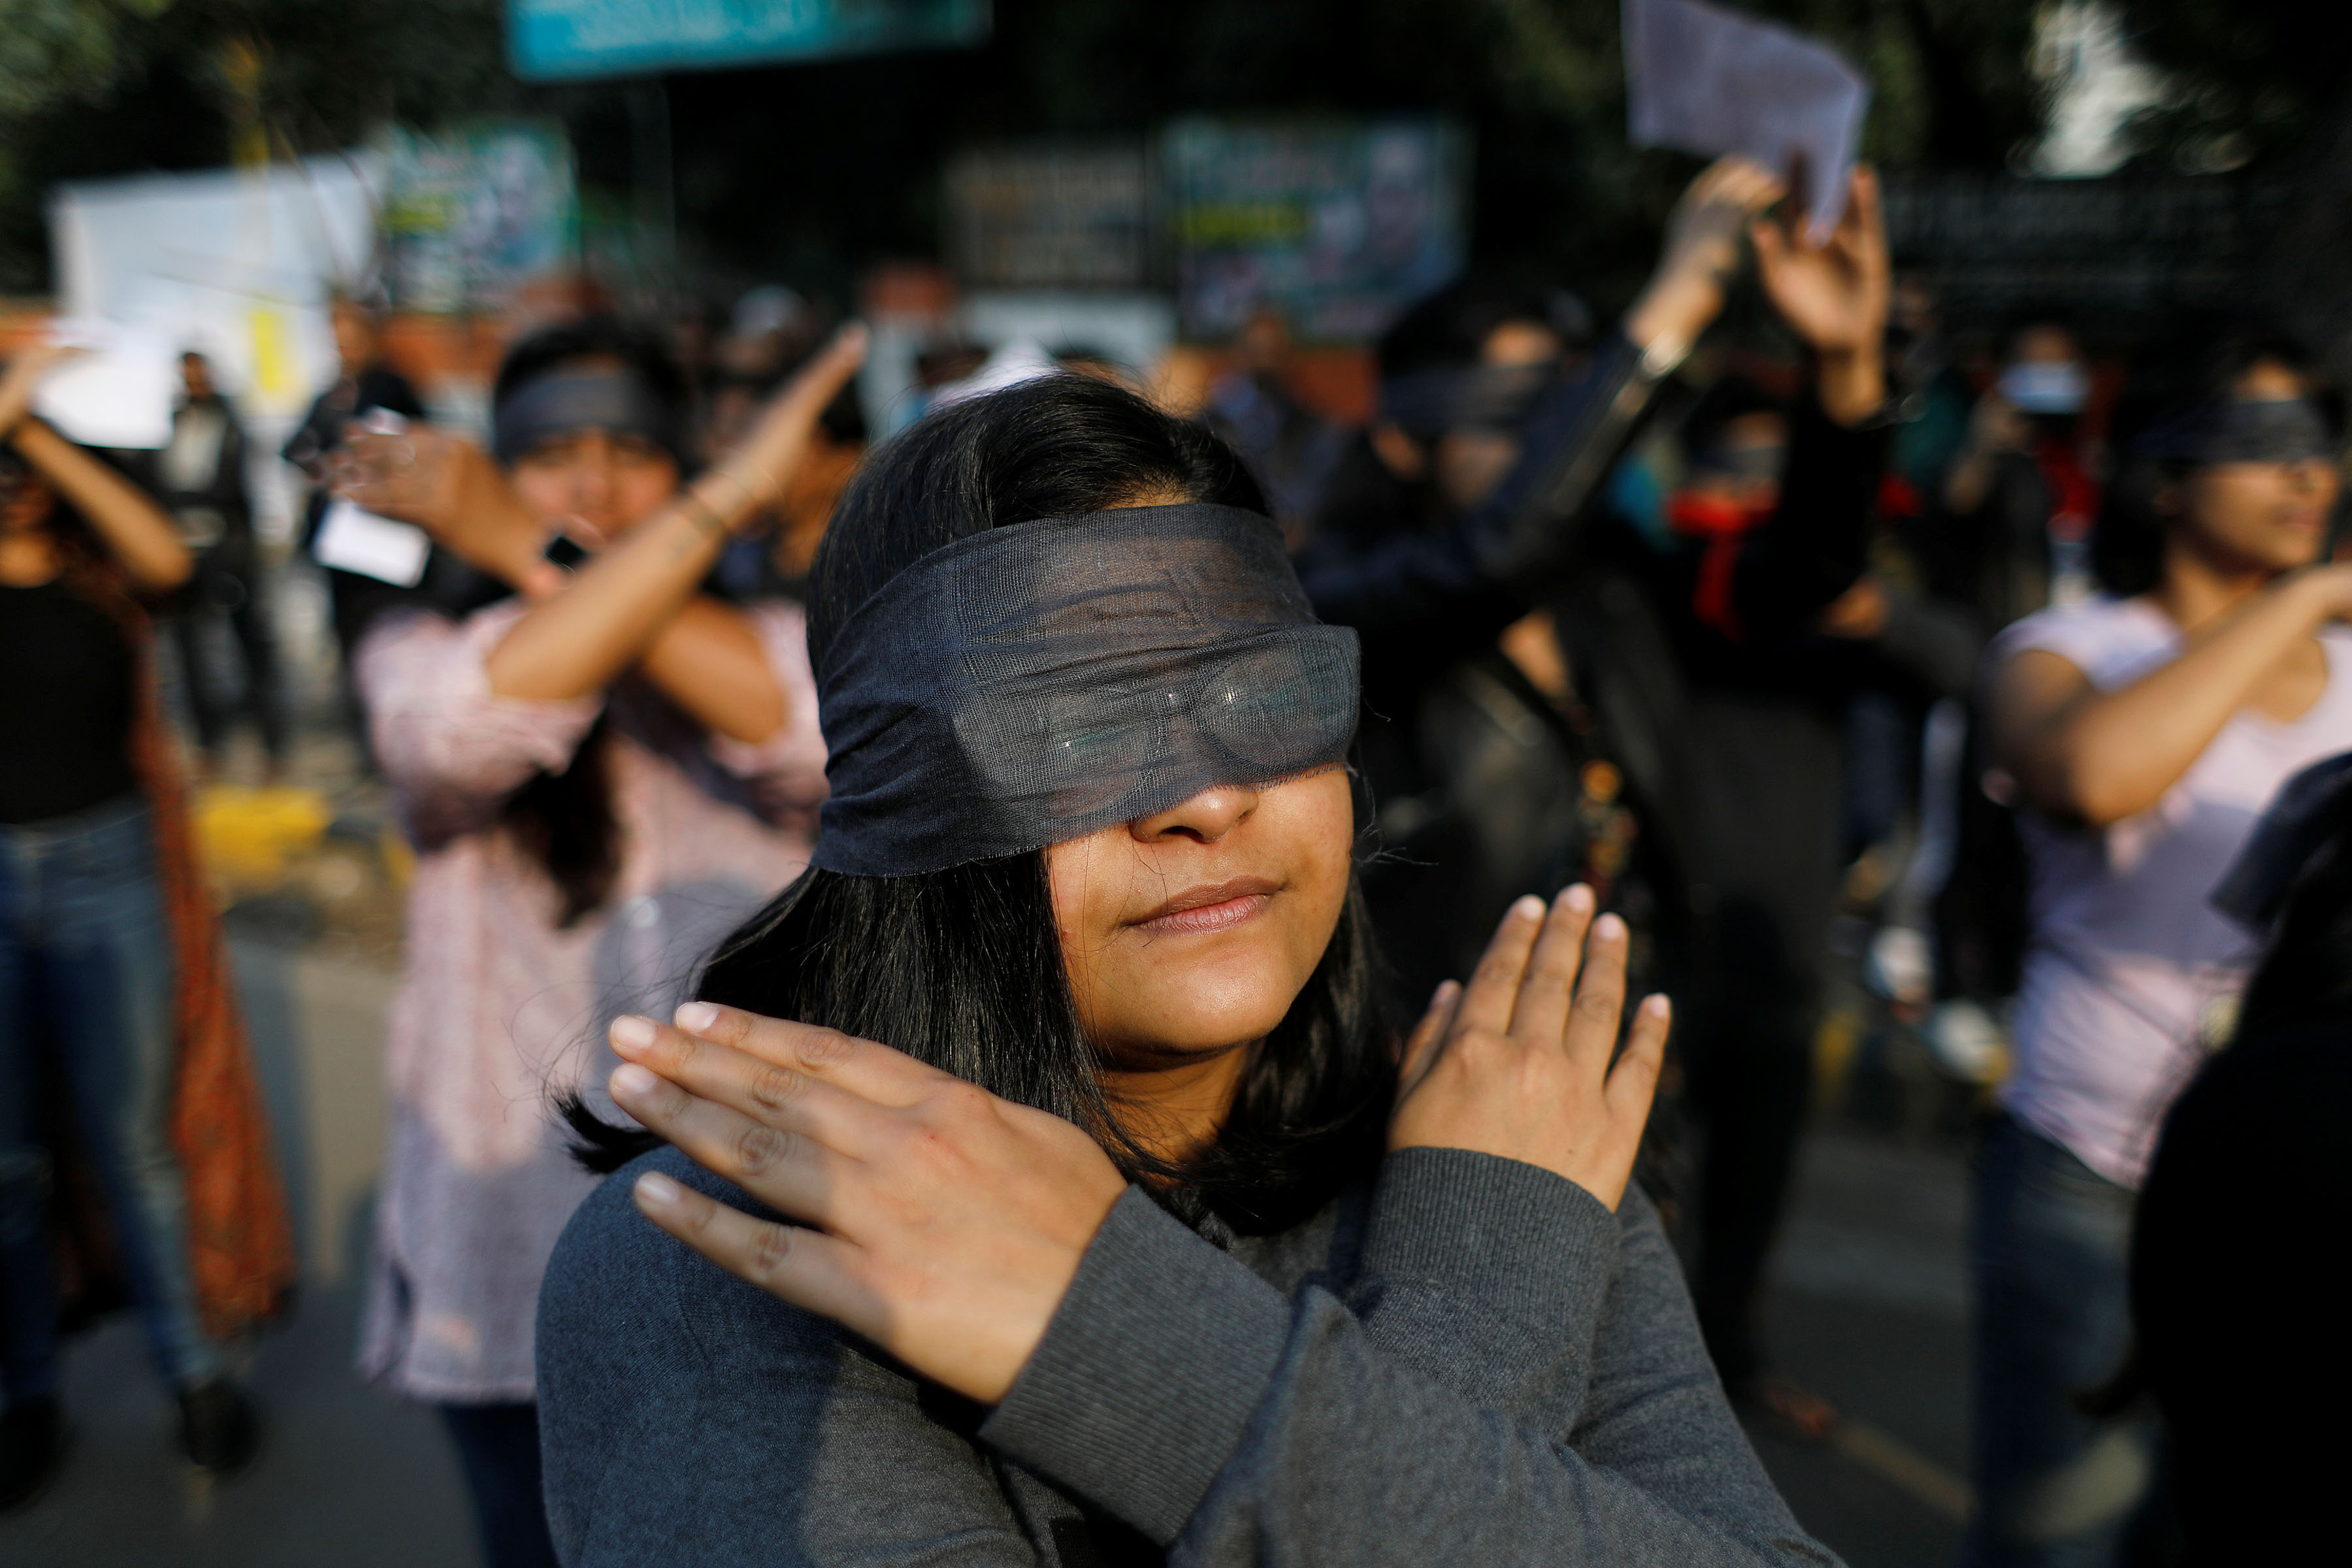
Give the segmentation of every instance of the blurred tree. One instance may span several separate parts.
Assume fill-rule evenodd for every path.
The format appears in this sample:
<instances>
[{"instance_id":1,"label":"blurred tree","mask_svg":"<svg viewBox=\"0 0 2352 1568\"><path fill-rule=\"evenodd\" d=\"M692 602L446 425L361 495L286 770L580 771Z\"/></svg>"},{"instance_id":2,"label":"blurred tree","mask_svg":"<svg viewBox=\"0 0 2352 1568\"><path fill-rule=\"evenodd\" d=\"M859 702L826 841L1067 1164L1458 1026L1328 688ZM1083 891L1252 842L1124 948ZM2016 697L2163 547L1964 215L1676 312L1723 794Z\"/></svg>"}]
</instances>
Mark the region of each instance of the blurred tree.
<instances>
[{"instance_id":1,"label":"blurred tree","mask_svg":"<svg viewBox=\"0 0 2352 1568\"><path fill-rule=\"evenodd\" d=\"M428 121L446 114L497 108L517 97L503 63L503 6L499 0L0 0L0 289L25 290L45 286L47 269L42 202L53 181L155 169L182 169L345 147L387 119Z\"/></svg>"},{"instance_id":2,"label":"blurred tree","mask_svg":"<svg viewBox=\"0 0 2352 1568\"><path fill-rule=\"evenodd\" d=\"M2150 112L2140 131L2150 159L2189 173L2219 172L2250 164L2274 165L2324 150L2333 138L2331 121L2352 110L2346 90L2352 82L2352 6L2297 0L2113 0L2139 53L2174 79L2172 101Z\"/></svg>"}]
</instances>

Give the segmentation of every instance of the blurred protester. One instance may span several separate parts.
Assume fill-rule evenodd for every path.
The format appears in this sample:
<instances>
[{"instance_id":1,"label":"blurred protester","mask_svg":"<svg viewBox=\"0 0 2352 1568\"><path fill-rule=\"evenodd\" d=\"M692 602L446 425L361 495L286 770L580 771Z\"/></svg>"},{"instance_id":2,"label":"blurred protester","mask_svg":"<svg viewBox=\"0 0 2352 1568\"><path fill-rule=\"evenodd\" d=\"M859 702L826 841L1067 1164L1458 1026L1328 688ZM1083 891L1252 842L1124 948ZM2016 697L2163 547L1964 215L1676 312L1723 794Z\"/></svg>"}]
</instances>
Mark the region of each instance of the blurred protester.
<instances>
[{"instance_id":1,"label":"blurred protester","mask_svg":"<svg viewBox=\"0 0 2352 1568\"><path fill-rule=\"evenodd\" d=\"M205 356L191 352L182 356L184 395L173 415L172 436L156 462L157 487L176 524L194 566L183 609L173 624L191 712L207 773L217 773L229 725L242 714L250 714L258 728L269 778L274 782L283 763L287 727L276 640L247 487L246 436L233 407L216 388ZM242 670L223 669L215 656L231 630L242 657Z\"/></svg>"},{"instance_id":2,"label":"blurred protester","mask_svg":"<svg viewBox=\"0 0 2352 1568\"><path fill-rule=\"evenodd\" d=\"M2337 1414L2352 1406L2352 1358L2344 1353L2343 1257L2330 1240L2352 1234L2352 754L2340 754L2305 771L2282 790L2213 901L2269 945L2246 991L2230 1045L2204 1067L2168 1112L2137 1206L2130 1287L2140 1373L2165 1416L2168 1481L2193 1563L2317 1563L2342 1546L2340 1485L2352 1448Z\"/></svg>"},{"instance_id":3,"label":"blurred protester","mask_svg":"<svg viewBox=\"0 0 2352 1568\"><path fill-rule=\"evenodd\" d=\"M1311 623L1249 472L1213 437L1117 388L1066 374L936 411L887 445L856 481L820 561L811 617L835 751L819 863L725 944L677 1024L617 1019L615 1089L643 1130L575 1121L615 1175L566 1228L541 1301L550 1513L566 1562L1084 1564L1309 1563L1374 1568L1577 1561L1727 1568L1831 1561L1789 1516L1721 1396L1651 1203L1628 1179L1664 1046L1663 997L1620 1023L1629 933L1581 888L1515 906L1469 983L1434 997L1401 1062L1360 900L1348 748L1360 712L1350 637Z\"/></svg>"},{"instance_id":4,"label":"blurred protester","mask_svg":"<svg viewBox=\"0 0 2352 1568\"><path fill-rule=\"evenodd\" d=\"M1423 300L1391 327L1380 344L1381 413L1343 455L1297 567L1322 618L1359 630L1368 722L1359 742L1387 853L1367 874L1366 891L1404 1004L1475 963L1476 940L1515 896L1591 876L1607 895L1610 867L1588 865L1596 847L1613 858L1630 830L1613 765L1592 776L1607 787L1586 791L1585 764L1608 761L1566 721L1566 670L1543 602L1572 562L1579 539L1569 517L1582 502L1553 505L1560 487L1591 487L1634 429L1634 418L1718 310L1747 219L1781 193L1778 181L1757 166L1727 159L1697 178L1676 210L1658 269L1622 330L1602 339L1583 375L1567 374L1570 341L1586 319L1555 320L1567 295L1475 277Z\"/></svg>"},{"instance_id":5,"label":"blurred protester","mask_svg":"<svg viewBox=\"0 0 2352 1568\"><path fill-rule=\"evenodd\" d=\"M542 330L509 349L494 386L494 463L471 446L425 431L353 437L342 488L368 509L415 522L512 594L467 614L395 607L362 632L355 661L382 764L420 854L409 900L405 968L392 1016L388 1056L394 1113L360 1363L369 1378L441 1409L471 1489L490 1563L551 1563L541 1497L533 1366L533 1317L541 1277L559 1231L594 1183L572 1164L548 1105L554 1093L602 1079L592 1043L618 1011L667 1008L709 943L795 875L807 858L824 758L798 607L780 599L732 605L701 589L734 530L776 500L800 467L820 413L856 370L860 342L838 339L768 409L730 458L685 486L683 380L651 341L606 320ZM581 563L574 575L544 553L559 533Z\"/></svg>"},{"instance_id":6,"label":"blurred protester","mask_svg":"<svg viewBox=\"0 0 2352 1568\"><path fill-rule=\"evenodd\" d=\"M340 294L332 300L331 315L341 368L337 381L320 395L282 449L282 457L310 482L301 542L305 552L312 550L330 500L327 480L330 458L341 442L347 426L380 410L404 421L423 421L427 412L415 387L383 356L383 311L373 302ZM345 691L355 723L365 731L352 684L351 660L358 637L375 611L399 592L373 578L331 567L321 567L330 589L333 624L342 658Z\"/></svg>"},{"instance_id":7,"label":"blurred protester","mask_svg":"<svg viewBox=\"0 0 2352 1568\"><path fill-rule=\"evenodd\" d=\"M1348 445L1347 434L1302 403L1287 380L1292 347L1287 323L1270 308L1255 313L1239 334L1237 362L1212 384L1202 414L1202 421L1244 457L1266 487L1274 515L1292 539L1303 542L1304 531L1319 511L1335 469Z\"/></svg>"},{"instance_id":8,"label":"blurred protester","mask_svg":"<svg viewBox=\"0 0 2352 1568\"><path fill-rule=\"evenodd\" d=\"M1890 453L1888 493L1881 498L1888 513L1906 518L1924 515L1942 495L1945 479L1968 440L1974 401L1964 379L1951 363L1939 307L1931 283L1914 272L1895 277L1891 292L1886 353L1892 396L1890 410L1895 420Z\"/></svg>"},{"instance_id":9,"label":"blurred protester","mask_svg":"<svg viewBox=\"0 0 2352 1568\"><path fill-rule=\"evenodd\" d=\"M1945 474L1941 496L1948 516L1928 552L1947 595L1975 605L1989 633L2048 605L2075 602L2093 592L2090 538L2100 508L2099 459L2084 429L2092 393L2091 372L2071 331L2044 321L2018 331L1996 384L1979 399L1965 441Z\"/></svg>"},{"instance_id":10,"label":"blurred protester","mask_svg":"<svg viewBox=\"0 0 2352 1568\"><path fill-rule=\"evenodd\" d=\"M1364 501L1365 465L1340 479L1301 574L1321 614L1362 633L1368 710L1399 717L1362 737L1386 838L1405 864L1378 867L1367 887L1387 950L1409 982L1429 984L1464 962L1454 945L1482 910L1538 881L1543 844L1501 842L1508 776L1460 752L1428 717L1430 698L1465 664L1473 673L1456 713L1587 711L1670 842L1685 884L1675 901L1703 915L1687 1050L1709 1150L1701 1181L1698 1308L1727 1387L1818 1426L1821 1407L1763 1378L1750 1325L1762 1262L1782 1205L1809 1069L1817 948L1836 871L1838 736L1778 654L1855 580L1880 471L1886 258L1871 178L1862 174L1837 235L1823 247L1750 216L1781 194L1764 172L1729 160L1699 177L1678 210L1656 278L1579 382L1549 387L1559 340L1527 310L1440 303L1408 315L1383 344L1383 419L1367 437L1389 478L1384 509ZM1717 312L1744 228L1754 234L1765 293L1815 354L1816 389L1785 420L1777 413L1700 440L1721 473L1685 499L1684 533L1661 548L1632 528L1566 526L1614 461L1656 383ZM1511 634L1509 670L1493 654L1497 634L1549 599L1543 639ZM1567 775L1568 811L1582 818L1596 773L1588 763ZM1516 685L1557 692L1550 704L1496 702Z\"/></svg>"},{"instance_id":11,"label":"blurred protester","mask_svg":"<svg viewBox=\"0 0 2352 1568\"><path fill-rule=\"evenodd\" d=\"M36 387L61 353L38 348L17 356L0 385L0 1508L16 1508L40 1493L62 1460L58 1284L51 1210L75 1194L78 1166L95 1175L108 1247L69 1213L68 1242L78 1266L117 1255L137 1305L155 1369L179 1403L181 1450L199 1468L224 1476L245 1468L258 1445L258 1415L227 1371L220 1338L276 1310L292 1278L291 1237L215 922L196 865L151 667L152 630L142 605L184 584L193 563L169 520L134 485L27 414Z\"/></svg>"},{"instance_id":12,"label":"blurred protester","mask_svg":"<svg viewBox=\"0 0 2352 1568\"><path fill-rule=\"evenodd\" d=\"M2137 1428L2080 1415L2073 1397L2115 1373L2129 1338L2126 1258L2133 1201L2166 1109L2212 1046L2226 1037L2252 943L2207 900L2283 779L2352 742L2351 565L2318 565L2339 484L2328 420L2313 403L2305 363L2288 344L2248 339L2218 349L2179 408L2142 434L2102 521L2103 552L2117 531L2142 526L2161 537L2151 584L2038 613L2005 632L1988 655L1988 723L2001 788L2013 789L2031 873L2030 938L2014 1027L2016 1062L1979 1156L1971 1253L1976 1294L1974 1468L1979 1502L1964 1556L1972 1563L2110 1562L2147 1489L2149 1463Z\"/></svg>"}]
</instances>

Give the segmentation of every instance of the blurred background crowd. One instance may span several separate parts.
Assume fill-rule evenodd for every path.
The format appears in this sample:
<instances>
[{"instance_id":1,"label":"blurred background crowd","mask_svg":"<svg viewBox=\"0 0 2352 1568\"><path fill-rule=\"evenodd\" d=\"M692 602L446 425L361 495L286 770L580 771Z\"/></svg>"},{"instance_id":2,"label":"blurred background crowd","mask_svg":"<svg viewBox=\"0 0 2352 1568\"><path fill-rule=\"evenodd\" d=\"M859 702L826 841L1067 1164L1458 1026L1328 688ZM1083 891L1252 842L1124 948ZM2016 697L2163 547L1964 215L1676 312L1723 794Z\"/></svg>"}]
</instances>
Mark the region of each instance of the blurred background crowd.
<instances>
[{"instance_id":1,"label":"blurred background crowd","mask_svg":"<svg viewBox=\"0 0 2352 1568\"><path fill-rule=\"evenodd\" d=\"M2246 664L2084 740L2036 673L2117 691L2334 544L2352 340L2352 22L2269 0L1756 0L1739 10L1836 52L1853 92L1797 95L1875 170L1844 204L1840 167L1700 174L1713 147L1627 127L1682 62L1623 51L1612 1L873 0L759 7L698 0L0 0L0 1212L12 1563L534 1562L496 1501L529 1481L530 1272L583 1187L535 1108L520 1147L451 1131L452 1030L530 1045L452 1117L477 1132L594 1068L597 1025L671 984L738 906L679 893L804 850L814 763L662 662L741 656L805 686L794 597L860 454L940 405L1062 370L1116 380L1215 429L1260 473L1322 616L1360 628L1381 857L1367 886L1407 1006L1471 962L1510 899L1585 879L1635 925L1638 963L1679 1002L1675 1057L1641 1174L1675 1226L1717 1365L1802 1522L1855 1563L2180 1561L2167 1439L2133 1358L2126 1273L2134 1201L2164 1109L2229 1016L2252 951L2203 904L2282 779L2352 744L2352 672L2332 634L2352 589L2312 589ZM761 500L641 672L672 707L630 702L612 670L556 679L530 724L473 689L482 638L694 475L761 442L768 401L852 319L870 346L782 491ZM421 502L357 504L393 466L458 486L483 450L543 526L519 557ZM1787 175L1838 225L1738 259ZM1528 538L1529 455L1562 457L1573 524ZM2069 1012L2055 952L2120 995L2112 1026ZM659 818L660 875L614 848L615 823ZM2213 723L2146 756L2131 737L2204 701ZM488 821L536 863L449 859ZM628 384L577 418L516 411L594 393L582 366ZM515 917L526 882L544 872L563 892L562 918ZM1885 374L1858 405L1832 372L1865 358ZM661 795L681 744L701 795ZM693 814L756 809L758 835ZM1824 307L1800 264L1838 273Z\"/></svg>"}]
</instances>

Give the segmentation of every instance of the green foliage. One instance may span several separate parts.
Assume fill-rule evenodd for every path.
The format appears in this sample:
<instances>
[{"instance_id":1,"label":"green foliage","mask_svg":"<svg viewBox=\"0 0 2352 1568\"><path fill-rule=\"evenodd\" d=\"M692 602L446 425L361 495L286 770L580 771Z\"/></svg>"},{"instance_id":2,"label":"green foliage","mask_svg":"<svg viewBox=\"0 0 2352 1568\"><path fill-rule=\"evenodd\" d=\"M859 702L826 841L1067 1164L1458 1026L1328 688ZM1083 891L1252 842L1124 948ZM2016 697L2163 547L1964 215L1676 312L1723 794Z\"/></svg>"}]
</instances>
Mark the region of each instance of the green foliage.
<instances>
[{"instance_id":1,"label":"green foliage","mask_svg":"<svg viewBox=\"0 0 2352 1568\"><path fill-rule=\"evenodd\" d=\"M2345 109L2347 72L2352 72L2352 6L2305 0L2116 0L2138 53L2173 76L2178 89L2173 104L2150 115L2142 130L2154 159L2194 171L2292 156L2305 151L2328 114Z\"/></svg>"},{"instance_id":2,"label":"green foliage","mask_svg":"<svg viewBox=\"0 0 2352 1568\"><path fill-rule=\"evenodd\" d=\"M504 69L502 0L0 0L0 289L38 289L47 272L40 203L53 181L114 173L217 165L236 151L274 155L317 153L350 145L388 120L426 124L448 115L499 109L518 91Z\"/></svg>"},{"instance_id":3,"label":"green foliage","mask_svg":"<svg viewBox=\"0 0 2352 1568\"><path fill-rule=\"evenodd\" d=\"M59 102L101 100L114 87L121 66L117 47L119 24L158 13L158 4L118 4L113 0L0 0L0 121L34 114Z\"/></svg>"}]
</instances>

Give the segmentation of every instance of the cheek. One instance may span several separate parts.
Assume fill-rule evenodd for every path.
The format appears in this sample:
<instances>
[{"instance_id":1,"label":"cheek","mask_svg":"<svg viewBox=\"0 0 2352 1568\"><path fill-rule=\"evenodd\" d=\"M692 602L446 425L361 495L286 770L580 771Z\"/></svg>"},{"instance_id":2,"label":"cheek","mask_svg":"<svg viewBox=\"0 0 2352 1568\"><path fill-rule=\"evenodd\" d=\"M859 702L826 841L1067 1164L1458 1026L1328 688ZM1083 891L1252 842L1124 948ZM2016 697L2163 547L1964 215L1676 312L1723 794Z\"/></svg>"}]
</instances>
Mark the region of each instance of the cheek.
<instances>
[{"instance_id":1,"label":"cheek","mask_svg":"<svg viewBox=\"0 0 2352 1568\"><path fill-rule=\"evenodd\" d=\"M631 524L646 519L677 493L679 475L674 465L663 464L632 465L619 472L619 514Z\"/></svg>"},{"instance_id":2,"label":"cheek","mask_svg":"<svg viewBox=\"0 0 2352 1568\"><path fill-rule=\"evenodd\" d=\"M509 483L516 496L535 519L546 522L562 517L575 510L572 471L566 468L551 464L526 463L519 465L509 473Z\"/></svg>"}]
</instances>

